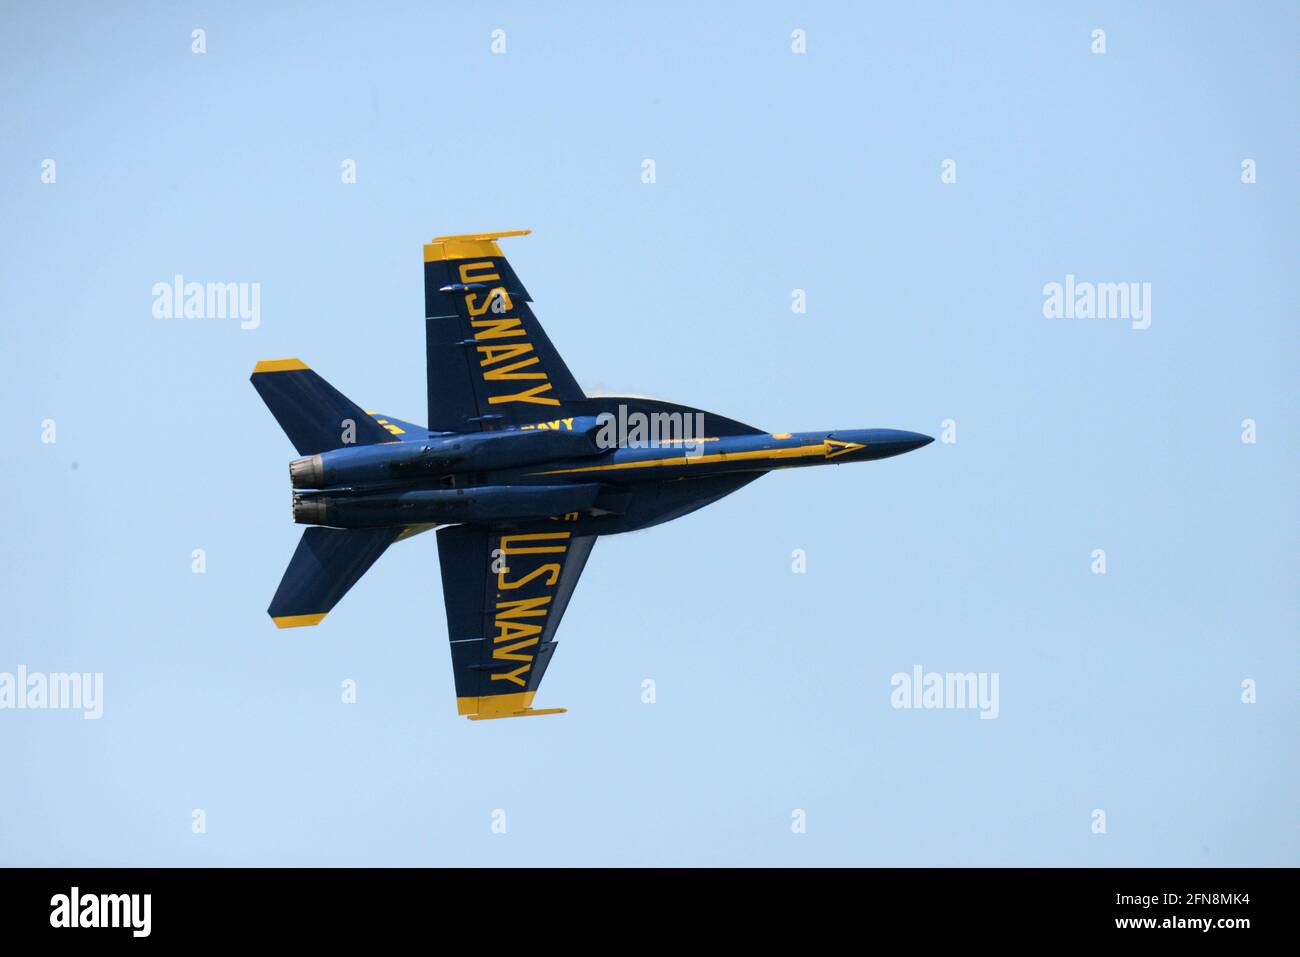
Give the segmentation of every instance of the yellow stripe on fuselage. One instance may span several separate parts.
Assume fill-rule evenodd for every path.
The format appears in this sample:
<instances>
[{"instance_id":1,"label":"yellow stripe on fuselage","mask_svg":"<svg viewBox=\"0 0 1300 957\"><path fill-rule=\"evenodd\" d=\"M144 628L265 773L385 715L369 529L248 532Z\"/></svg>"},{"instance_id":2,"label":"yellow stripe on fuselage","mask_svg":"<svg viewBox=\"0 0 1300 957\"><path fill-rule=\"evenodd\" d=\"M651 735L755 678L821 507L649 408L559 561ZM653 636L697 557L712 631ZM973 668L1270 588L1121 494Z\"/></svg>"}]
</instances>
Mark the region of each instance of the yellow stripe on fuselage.
<instances>
[{"instance_id":1,"label":"yellow stripe on fuselage","mask_svg":"<svg viewBox=\"0 0 1300 957\"><path fill-rule=\"evenodd\" d=\"M691 457L684 455L665 458L555 470L534 473L530 475L548 475L599 472L657 467L711 464L741 461L771 461L818 456L827 457L829 450L825 441L816 444L774 449L715 453Z\"/></svg>"}]
</instances>

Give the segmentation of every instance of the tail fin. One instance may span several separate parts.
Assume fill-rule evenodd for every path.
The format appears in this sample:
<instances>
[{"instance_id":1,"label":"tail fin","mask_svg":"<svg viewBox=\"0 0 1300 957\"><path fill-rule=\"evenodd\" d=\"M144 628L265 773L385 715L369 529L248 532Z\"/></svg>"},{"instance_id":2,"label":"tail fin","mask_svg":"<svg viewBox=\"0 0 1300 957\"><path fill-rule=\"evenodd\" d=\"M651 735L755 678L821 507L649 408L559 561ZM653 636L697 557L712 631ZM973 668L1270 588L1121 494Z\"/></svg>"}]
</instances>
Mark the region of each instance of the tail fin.
<instances>
[{"instance_id":1,"label":"tail fin","mask_svg":"<svg viewBox=\"0 0 1300 957\"><path fill-rule=\"evenodd\" d=\"M257 363L250 380L300 455L312 455L353 444L360 445L391 441L393 437L386 429L298 359L261 360Z\"/></svg>"},{"instance_id":2,"label":"tail fin","mask_svg":"<svg viewBox=\"0 0 1300 957\"><path fill-rule=\"evenodd\" d=\"M278 628L317 625L401 533L402 528L346 529L311 527L306 529L268 610Z\"/></svg>"}]
</instances>

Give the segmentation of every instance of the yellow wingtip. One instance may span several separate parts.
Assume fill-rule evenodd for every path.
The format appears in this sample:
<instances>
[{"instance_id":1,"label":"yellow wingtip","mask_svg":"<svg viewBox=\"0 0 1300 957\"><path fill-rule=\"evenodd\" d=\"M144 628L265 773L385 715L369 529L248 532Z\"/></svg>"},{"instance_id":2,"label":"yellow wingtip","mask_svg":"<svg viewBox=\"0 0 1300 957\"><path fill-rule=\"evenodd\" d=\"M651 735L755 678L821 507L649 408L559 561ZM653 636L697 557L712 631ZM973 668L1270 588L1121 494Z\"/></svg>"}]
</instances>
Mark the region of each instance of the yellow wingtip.
<instances>
[{"instance_id":1,"label":"yellow wingtip","mask_svg":"<svg viewBox=\"0 0 1300 957\"><path fill-rule=\"evenodd\" d=\"M500 718L566 713L567 709L561 708L535 709L531 707L536 692L521 692L477 697L457 697L458 714L466 716L471 720L486 720Z\"/></svg>"},{"instance_id":2,"label":"yellow wingtip","mask_svg":"<svg viewBox=\"0 0 1300 957\"><path fill-rule=\"evenodd\" d=\"M297 358L285 358L281 359L261 360L255 364L254 373L302 370L309 370L308 366L301 360Z\"/></svg>"},{"instance_id":3,"label":"yellow wingtip","mask_svg":"<svg viewBox=\"0 0 1300 957\"><path fill-rule=\"evenodd\" d=\"M518 711L499 713L467 715L468 719L472 721L490 720L526 716L537 716L567 713L567 708L557 708L539 709L527 708Z\"/></svg>"},{"instance_id":4,"label":"yellow wingtip","mask_svg":"<svg viewBox=\"0 0 1300 957\"><path fill-rule=\"evenodd\" d=\"M501 238L527 235L531 233L530 229L441 236L436 237L423 247L425 262L430 262L471 258L497 258L503 256L496 240Z\"/></svg>"},{"instance_id":5,"label":"yellow wingtip","mask_svg":"<svg viewBox=\"0 0 1300 957\"><path fill-rule=\"evenodd\" d=\"M431 241L435 243L460 240L467 241L490 241L495 239L529 235L532 229L513 230L437 236Z\"/></svg>"},{"instance_id":6,"label":"yellow wingtip","mask_svg":"<svg viewBox=\"0 0 1300 957\"><path fill-rule=\"evenodd\" d=\"M318 624L325 618L327 613L318 613L303 615L272 617L277 628L289 628L296 627L313 626Z\"/></svg>"}]
</instances>

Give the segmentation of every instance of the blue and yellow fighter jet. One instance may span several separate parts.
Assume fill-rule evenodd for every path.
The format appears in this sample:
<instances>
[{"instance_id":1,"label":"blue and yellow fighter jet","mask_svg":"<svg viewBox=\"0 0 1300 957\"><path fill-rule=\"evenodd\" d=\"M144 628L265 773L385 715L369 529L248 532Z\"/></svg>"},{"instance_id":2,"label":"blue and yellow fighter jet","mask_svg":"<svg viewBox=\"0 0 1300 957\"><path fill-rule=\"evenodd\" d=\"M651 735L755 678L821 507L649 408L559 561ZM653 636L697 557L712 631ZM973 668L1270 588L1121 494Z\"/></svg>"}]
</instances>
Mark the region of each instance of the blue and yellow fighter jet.
<instances>
[{"instance_id":1,"label":"blue and yellow fighter jet","mask_svg":"<svg viewBox=\"0 0 1300 957\"><path fill-rule=\"evenodd\" d=\"M529 230L439 237L424 247L428 428L360 409L297 358L258 361L250 380L302 458L290 462L293 519L307 527L268 610L279 628L317 625L392 543L438 526L437 538L459 714L478 719L559 713L563 708L533 709L532 701L556 648L555 633L598 536L637 530L675 519L720 499L773 469L875 460L930 444L930 436L884 428L771 434L722 416L667 402L633 397L588 398L567 368L529 307L530 297L496 242Z\"/></svg>"}]
</instances>

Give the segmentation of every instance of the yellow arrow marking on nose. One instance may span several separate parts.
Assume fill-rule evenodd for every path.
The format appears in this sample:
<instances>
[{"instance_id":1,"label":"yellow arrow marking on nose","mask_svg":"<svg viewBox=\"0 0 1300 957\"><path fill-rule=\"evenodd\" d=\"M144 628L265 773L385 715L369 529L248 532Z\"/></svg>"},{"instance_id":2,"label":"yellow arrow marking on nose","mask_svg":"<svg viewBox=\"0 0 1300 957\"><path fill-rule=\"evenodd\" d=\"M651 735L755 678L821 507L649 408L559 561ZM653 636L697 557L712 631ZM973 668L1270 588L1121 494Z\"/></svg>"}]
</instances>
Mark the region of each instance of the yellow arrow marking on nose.
<instances>
[{"instance_id":1,"label":"yellow arrow marking on nose","mask_svg":"<svg viewBox=\"0 0 1300 957\"><path fill-rule=\"evenodd\" d=\"M825 447L825 457L828 459L864 448L866 445L854 443L827 439L824 441Z\"/></svg>"}]
</instances>

